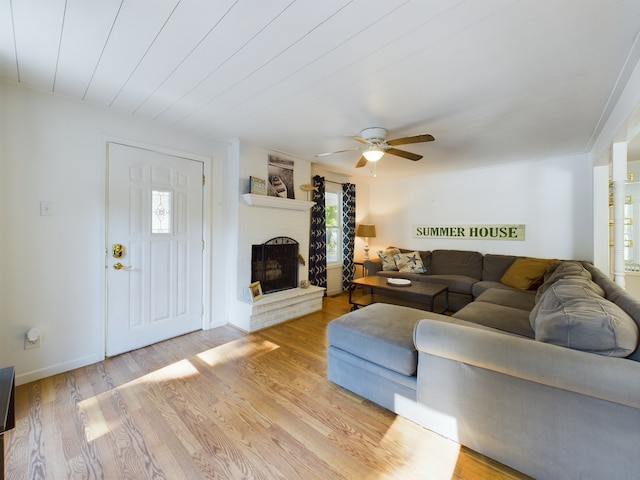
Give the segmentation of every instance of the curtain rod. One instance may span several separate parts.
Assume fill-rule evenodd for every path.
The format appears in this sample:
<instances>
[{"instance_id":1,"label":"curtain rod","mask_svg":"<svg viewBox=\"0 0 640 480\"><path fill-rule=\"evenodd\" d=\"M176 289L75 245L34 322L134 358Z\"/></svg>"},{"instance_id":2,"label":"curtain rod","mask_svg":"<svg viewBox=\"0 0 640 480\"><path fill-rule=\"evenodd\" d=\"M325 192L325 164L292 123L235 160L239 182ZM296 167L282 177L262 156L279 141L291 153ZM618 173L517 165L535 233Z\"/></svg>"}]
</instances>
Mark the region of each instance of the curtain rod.
<instances>
[{"instance_id":1,"label":"curtain rod","mask_svg":"<svg viewBox=\"0 0 640 480\"><path fill-rule=\"evenodd\" d=\"M325 182L332 183L340 185L344 185L346 183L338 182L334 181L325 179ZM345 182L348 183L350 182Z\"/></svg>"}]
</instances>

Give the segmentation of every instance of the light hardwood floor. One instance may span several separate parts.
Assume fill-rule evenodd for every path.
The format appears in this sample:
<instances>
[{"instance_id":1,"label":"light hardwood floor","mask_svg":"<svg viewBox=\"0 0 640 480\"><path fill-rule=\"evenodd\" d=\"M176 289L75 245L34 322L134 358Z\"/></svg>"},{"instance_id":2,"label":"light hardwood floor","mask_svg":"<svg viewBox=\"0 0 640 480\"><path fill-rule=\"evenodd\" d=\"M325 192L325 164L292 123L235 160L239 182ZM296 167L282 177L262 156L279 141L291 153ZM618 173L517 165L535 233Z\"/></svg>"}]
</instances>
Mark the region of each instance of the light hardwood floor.
<instances>
[{"instance_id":1,"label":"light hardwood floor","mask_svg":"<svg viewBox=\"0 0 640 480\"><path fill-rule=\"evenodd\" d=\"M326 324L349 309L345 296L324 299L324 310L247 336L230 326L196 332L16 388L16 428L6 434L6 478L17 480L56 479L271 479L521 479L526 477L416 425L337 386L326 380Z\"/></svg>"}]
</instances>

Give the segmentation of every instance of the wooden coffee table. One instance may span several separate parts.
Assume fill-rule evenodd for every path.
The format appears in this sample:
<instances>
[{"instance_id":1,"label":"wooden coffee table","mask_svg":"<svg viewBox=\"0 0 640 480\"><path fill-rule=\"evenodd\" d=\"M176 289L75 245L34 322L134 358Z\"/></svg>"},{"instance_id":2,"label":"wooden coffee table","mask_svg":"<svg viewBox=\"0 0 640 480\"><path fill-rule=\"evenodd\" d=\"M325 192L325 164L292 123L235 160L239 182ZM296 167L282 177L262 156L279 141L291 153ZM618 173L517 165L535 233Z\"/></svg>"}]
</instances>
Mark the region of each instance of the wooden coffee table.
<instances>
[{"instance_id":1,"label":"wooden coffee table","mask_svg":"<svg viewBox=\"0 0 640 480\"><path fill-rule=\"evenodd\" d=\"M434 311L435 298L439 295L444 295L445 302L443 310L437 313L443 313L447 311L449 305L448 286L417 281L412 281L411 286L395 286L387 283L387 278L374 275L356 279L352 281L349 291L349 302L352 306L351 311L375 303L386 303L411 307L430 311ZM363 287L364 293L360 294L357 287Z\"/></svg>"}]
</instances>

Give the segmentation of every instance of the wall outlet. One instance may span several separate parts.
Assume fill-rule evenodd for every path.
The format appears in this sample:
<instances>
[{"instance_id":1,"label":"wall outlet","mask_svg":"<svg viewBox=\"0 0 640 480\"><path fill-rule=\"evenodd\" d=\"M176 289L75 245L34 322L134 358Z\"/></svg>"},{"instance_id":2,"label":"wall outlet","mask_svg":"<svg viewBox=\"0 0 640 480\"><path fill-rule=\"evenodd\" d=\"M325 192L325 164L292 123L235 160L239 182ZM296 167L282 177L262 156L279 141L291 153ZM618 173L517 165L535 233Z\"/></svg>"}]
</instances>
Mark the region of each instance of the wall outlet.
<instances>
[{"instance_id":1,"label":"wall outlet","mask_svg":"<svg viewBox=\"0 0 640 480\"><path fill-rule=\"evenodd\" d=\"M41 344L42 337L40 335L36 341L32 342L26 338L25 339L24 349L26 350L31 349L38 348L42 345Z\"/></svg>"}]
</instances>

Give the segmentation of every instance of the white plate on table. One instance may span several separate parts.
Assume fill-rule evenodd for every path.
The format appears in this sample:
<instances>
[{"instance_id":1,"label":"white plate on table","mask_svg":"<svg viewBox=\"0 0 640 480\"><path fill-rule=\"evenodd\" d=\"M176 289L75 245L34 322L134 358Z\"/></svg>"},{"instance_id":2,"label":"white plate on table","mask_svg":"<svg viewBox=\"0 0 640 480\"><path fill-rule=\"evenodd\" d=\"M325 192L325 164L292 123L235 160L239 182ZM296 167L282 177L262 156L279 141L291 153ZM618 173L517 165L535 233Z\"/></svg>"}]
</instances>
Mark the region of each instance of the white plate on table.
<instances>
[{"instance_id":1,"label":"white plate on table","mask_svg":"<svg viewBox=\"0 0 640 480\"><path fill-rule=\"evenodd\" d=\"M395 278L388 278L387 280L387 284L394 286L402 286L406 287L411 285L411 281L407 279Z\"/></svg>"}]
</instances>

